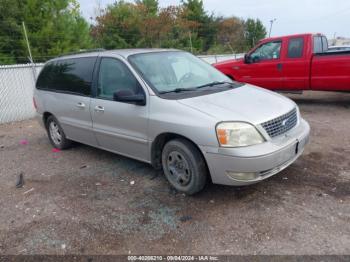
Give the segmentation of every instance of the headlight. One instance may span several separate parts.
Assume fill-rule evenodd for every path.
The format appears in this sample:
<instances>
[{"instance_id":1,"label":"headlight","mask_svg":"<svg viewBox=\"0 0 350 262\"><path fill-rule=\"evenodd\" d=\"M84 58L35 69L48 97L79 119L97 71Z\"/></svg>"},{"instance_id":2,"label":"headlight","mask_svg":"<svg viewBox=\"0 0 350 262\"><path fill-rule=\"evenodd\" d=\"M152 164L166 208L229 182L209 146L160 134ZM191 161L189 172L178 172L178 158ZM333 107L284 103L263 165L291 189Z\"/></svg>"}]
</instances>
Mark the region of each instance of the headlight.
<instances>
[{"instance_id":1,"label":"headlight","mask_svg":"<svg viewBox=\"0 0 350 262\"><path fill-rule=\"evenodd\" d=\"M216 130L217 135L220 146L225 147L240 147L258 144L262 143L265 141L261 134L257 130L253 125L247 123L241 122L224 122L217 125Z\"/></svg>"}]
</instances>

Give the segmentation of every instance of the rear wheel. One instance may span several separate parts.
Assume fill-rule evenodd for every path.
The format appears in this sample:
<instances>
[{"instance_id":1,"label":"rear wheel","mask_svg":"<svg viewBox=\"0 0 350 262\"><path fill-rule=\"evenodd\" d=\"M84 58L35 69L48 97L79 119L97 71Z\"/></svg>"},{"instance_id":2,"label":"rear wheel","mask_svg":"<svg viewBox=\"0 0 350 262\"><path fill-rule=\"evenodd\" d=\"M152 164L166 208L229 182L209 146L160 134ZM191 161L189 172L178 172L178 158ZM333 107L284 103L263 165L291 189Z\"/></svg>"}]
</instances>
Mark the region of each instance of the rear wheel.
<instances>
[{"instance_id":1,"label":"rear wheel","mask_svg":"<svg viewBox=\"0 0 350 262\"><path fill-rule=\"evenodd\" d=\"M72 141L66 138L65 134L63 130L54 116L49 116L46 122L46 127L49 139L53 147L60 149L65 149L70 147L72 143Z\"/></svg>"},{"instance_id":2,"label":"rear wheel","mask_svg":"<svg viewBox=\"0 0 350 262\"><path fill-rule=\"evenodd\" d=\"M194 194L202 190L205 186L208 173L206 165L204 160L201 154L197 148L190 142L184 139L176 139L170 141L164 146L162 154L162 164L165 175L168 180L173 187L179 191L190 195Z\"/></svg>"}]
</instances>

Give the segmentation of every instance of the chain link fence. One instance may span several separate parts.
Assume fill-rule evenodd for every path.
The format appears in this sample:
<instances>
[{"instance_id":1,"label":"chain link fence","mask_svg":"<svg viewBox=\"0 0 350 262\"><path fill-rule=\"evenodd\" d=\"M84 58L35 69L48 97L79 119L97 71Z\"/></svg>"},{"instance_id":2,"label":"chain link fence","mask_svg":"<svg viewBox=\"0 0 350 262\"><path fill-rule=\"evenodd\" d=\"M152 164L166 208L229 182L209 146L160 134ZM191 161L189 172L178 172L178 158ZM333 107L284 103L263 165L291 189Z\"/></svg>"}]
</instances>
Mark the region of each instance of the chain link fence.
<instances>
[{"instance_id":1,"label":"chain link fence","mask_svg":"<svg viewBox=\"0 0 350 262\"><path fill-rule=\"evenodd\" d=\"M18 121L31 118L35 116L35 111L32 100L35 80L34 73L36 77L44 64L37 64L33 66L29 64L24 65L20 65L0 66L0 124L14 121Z\"/></svg>"},{"instance_id":2,"label":"chain link fence","mask_svg":"<svg viewBox=\"0 0 350 262\"><path fill-rule=\"evenodd\" d=\"M35 111L32 100L34 87L35 87L35 78L39 73L43 66L43 64L35 64L34 66L30 64L23 65L18 65L0 66L0 124L5 123L29 119L35 116ZM228 55L213 55L197 56L210 64L232 59L237 59L243 57L244 54L232 54Z\"/></svg>"},{"instance_id":3,"label":"chain link fence","mask_svg":"<svg viewBox=\"0 0 350 262\"><path fill-rule=\"evenodd\" d=\"M233 54L215 55L199 55L198 57L207 62L211 64L212 64L228 60L237 59L243 58L244 57L244 53L239 53L237 54Z\"/></svg>"}]
</instances>

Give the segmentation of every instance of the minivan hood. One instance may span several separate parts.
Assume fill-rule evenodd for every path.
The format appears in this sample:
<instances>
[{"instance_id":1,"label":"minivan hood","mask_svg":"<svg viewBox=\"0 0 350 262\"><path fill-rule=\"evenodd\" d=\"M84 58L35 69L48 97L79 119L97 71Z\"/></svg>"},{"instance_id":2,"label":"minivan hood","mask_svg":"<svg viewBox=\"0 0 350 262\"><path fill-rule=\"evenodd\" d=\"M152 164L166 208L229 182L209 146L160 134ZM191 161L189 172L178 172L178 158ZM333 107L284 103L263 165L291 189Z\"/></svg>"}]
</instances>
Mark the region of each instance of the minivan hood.
<instances>
[{"instance_id":1,"label":"minivan hood","mask_svg":"<svg viewBox=\"0 0 350 262\"><path fill-rule=\"evenodd\" d=\"M291 100L274 92L247 84L240 87L230 90L202 96L178 100L178 102L191 108L202 112L215 118L219 121L242 121L251 123L256 125L275 118L284 114L296 107L295 103Z\"/></svg>"}]
</instances>

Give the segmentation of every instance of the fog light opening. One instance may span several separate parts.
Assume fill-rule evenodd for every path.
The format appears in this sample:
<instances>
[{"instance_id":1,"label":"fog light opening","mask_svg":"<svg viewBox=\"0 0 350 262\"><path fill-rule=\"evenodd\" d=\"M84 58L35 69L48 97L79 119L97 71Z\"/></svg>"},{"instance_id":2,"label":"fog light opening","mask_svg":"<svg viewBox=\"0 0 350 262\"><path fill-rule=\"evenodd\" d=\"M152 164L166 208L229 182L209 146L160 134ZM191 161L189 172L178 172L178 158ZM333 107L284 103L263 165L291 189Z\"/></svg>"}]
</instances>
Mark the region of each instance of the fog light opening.
<instances>
[{"instance_id":1,"label":"fog light opening","mask_svg":"<svg viewBox=\"0 0 350 262\"><path fill-rule=\"evenodd\" d=\"M226 171L226 173L231 179L243 181L255 180L259 175L258 173L250 172L238 172Z\"/></svg>"}]
</instances>

